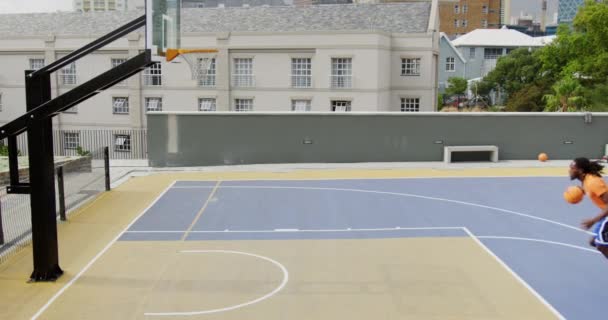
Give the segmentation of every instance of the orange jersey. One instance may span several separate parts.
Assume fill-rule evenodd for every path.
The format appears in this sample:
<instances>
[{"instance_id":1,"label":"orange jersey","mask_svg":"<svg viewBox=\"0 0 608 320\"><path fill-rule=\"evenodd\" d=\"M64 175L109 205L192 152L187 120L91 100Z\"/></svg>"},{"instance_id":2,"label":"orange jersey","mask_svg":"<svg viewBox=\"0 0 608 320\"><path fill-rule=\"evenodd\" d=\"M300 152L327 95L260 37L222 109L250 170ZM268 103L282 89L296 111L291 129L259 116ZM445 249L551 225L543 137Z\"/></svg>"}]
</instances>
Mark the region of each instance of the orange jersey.
<instances>
[{"instance_id":1,"label":"orange jersey","mask_svg":"<svg viewBox=\"0 0 608 320\"><path fill-rule=\"evenodd\" d=\"M608 192L608 187L605 182L603 178L593 175L586 175L586 176L583 182L583 187L585 192L596 206L597 206L601 209L605 209L607 205L601 198L604 193Z\"/></svg>"}]
</instances>

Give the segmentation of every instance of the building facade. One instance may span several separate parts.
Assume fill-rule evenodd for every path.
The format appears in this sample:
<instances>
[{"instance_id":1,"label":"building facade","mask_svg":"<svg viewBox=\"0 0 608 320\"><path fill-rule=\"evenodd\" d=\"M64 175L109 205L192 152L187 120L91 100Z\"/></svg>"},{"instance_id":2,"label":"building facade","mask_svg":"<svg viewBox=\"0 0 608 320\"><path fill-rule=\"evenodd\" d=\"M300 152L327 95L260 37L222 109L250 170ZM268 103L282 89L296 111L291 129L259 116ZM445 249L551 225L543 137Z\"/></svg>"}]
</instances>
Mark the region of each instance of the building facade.
<instances>
[{"instance_id":1,"label":"building facade","mask_svg":"<svg viewBox=\"0 0 608 320\"><path fill-rule=\"evenodd\" d=\"M285 1L287 0L182 0L182 8L186 9L193 8L202 8L225 7L244 7L267 6L283 6L292 4Z\"/></svg>"},{"instance_id":2,"label":"building facade","mask_svg":"<svg viewBox=\"0 0 608 320\"><path fill-rule=\"evenodd\" d=\"M441 2L439 6L440 24L440 31L444 33L450 38L454 38L472 31L476 29L496 29L501 27L501 0L460 0L456 2Z\"/></svg>"},{"instance_id":3,"label":"building facade","mask_svg":"<svg viewBox=\"0 0 608 320\"><path fill-rule=\"evenodd\" d=\"M578 8L584 4L584 0L558 0L558 24L572 24L575 17L578 11Z\"/></svg>"},{"instance_id":4,"label":"building facade","mask_svg":"<svg viewBox=\"0 0 608 320\"><path fill-rule=\"evenodd\" d=\"M449 78L455 77L466 78L466 60L459 50L454 46L445 33L441 33L440 42L439 69L438 88L440 93L444 93L447 86Z\"/></svg>"},{"instance_id":5,"label":"building facade","mask_svg":"<svg viewBox=\"0 0 608 320\"><path fill-rule=\"evenodd\" d=\"M416 2L395 5L341 6L339 10L331 6L235 8L184 10L182 17L182 47L187 48L217 48L218 53L206 78L192 81L189 66L179 58L171 63L163 62L99 94L56 118L56 129L108 128L146 128L146 111L315 111L319 112L434 111L436 106L439 45L438 22L432 13L437 11L436 2ZM34 26L17 36L9 32L0 33L0 68L1 122L5 123L25 113L24 70L39 68L140 15L139 10L125 12L40 14L37 19L48 22L44 30ZM134 33L53 74L52 88L55 97L138 54L144 47L144 34ZM219 31L215 25L201 24L200 20L219 13L223 15L222 21L239 22L231 25L232 32ZM60 22L69 19L95 28L95 36L83 34ZM2 15L2 20L12 25L19 25L23 15ZM284 18L285 25L276 24L278 15ZM374 21L364 20L374 15L379 18ZM49 35L48 25L53 27L53 35ZM308 23L315 16L316 26ZM220 30L226 30L229 26L219 26Z\"/></svg>"},{"instance_id":6,"label":"building facade","mask_svg":"<svg viewBox=\"0 0 608 320\"><path fill-rule=\"evenodd\" d=\"M73 0L73 5L74 11L81 12L93 12L114 11L141 10L145 8L145 0Z\"/></svg>"},{"instance_id":7,"label":"building facade","mask_svg":"<svg viewBox=\"0 0 608 320\"><path fill-rule=\"evenodd\" d=\"M440 52L438 85L440 93L444 93L447 87L449 78L454 77L460 77L472 81L478 81L484 77L496 67L499 58L506 55L513 50L519 48L532 48L544 46L550 44L556 36L531 37L518 31L504 27L500 29L490 30L476 30L455 40L451 40L444 34L441 35L440 42Z\"/></svg>"}]
</instances>

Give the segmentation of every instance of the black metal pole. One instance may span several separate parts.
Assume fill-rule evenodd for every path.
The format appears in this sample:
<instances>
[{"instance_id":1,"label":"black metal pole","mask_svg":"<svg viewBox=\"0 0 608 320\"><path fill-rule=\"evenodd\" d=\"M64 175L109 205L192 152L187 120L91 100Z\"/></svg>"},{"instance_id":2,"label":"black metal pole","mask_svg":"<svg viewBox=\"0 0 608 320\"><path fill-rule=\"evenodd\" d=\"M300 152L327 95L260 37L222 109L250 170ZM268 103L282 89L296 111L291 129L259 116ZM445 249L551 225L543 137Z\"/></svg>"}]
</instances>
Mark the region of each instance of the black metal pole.
<instances>
[{"instance_id":1,"label":"black metal pole","mask_svg":"<svg viewBox=\"0 0 608 320\"><path fill-rule=\"evenodd\" d=\"M20 182L20 178L18 164L18 151L17 136L13 135L8 137L8 151L9 169L10 185L18 185Z\"/></svg>"},{"instance_id":2,"label":"black metal pole","mask_svg":"<svg viewBox=\"0 0 608 320\"><path fill-rule=\"evenodd\" d=\"M57 170L57 179L58 191L59 209L59 213L61 221L65 221L67 220L66 213L65 201L64 180L64 175L63 166L60 166Z\"/></svg>"},{"instance_id":3,"label":"black metal pole","mask_svg":"<svg viewBox=\"0 0 608 320\"><path fill-rule=\"evenodd\" d=\"M59 264L57 225L56 220L56 209L54 171L54 161L52 127L52 117L45 117L38 119L34 117L28 127L29 172L31 191L30 197L31 207L33 255L34 268L29 281L54 281L63 274ZM32 71L28 70L25 77L26 81L26 103L28 112L32 110L51 99L51 82L49 73L43 73L33 77L28 76Z\"/></svg>"},{"instance_id":4,"label":"black metal pole","mask_svg":"<svg viewBox=\"0 0 608 320\"><path fill-rule=\"evenodd\" d=\"M105 187L106 191L110 191L111 188L110 183L110 173L109 154L109 149L108 147L104 147L104 160L105 180Z\"/></svg>"},{"instance_id":5,"label":"black metal pole","mask_svg":"<svg viewBox=\"0 0 608 320\"><path fill-rule=\"evenodd\" d=\"M3 227L2 209L1 200L0 203L0 245L3 245L5 243Z\"/></svg>"}]
</instances>

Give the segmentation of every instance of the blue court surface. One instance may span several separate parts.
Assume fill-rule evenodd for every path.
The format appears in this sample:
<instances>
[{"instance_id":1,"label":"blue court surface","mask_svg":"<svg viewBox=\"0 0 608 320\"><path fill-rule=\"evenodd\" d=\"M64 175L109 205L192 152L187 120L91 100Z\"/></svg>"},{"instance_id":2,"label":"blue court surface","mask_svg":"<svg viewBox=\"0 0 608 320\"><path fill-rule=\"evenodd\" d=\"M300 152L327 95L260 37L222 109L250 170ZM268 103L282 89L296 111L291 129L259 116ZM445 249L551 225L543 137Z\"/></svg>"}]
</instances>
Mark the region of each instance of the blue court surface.
<instances>
[{"instance_id":1,"label":"blue court surface","mask_svg":"<svg viewBox=\"0 0 608 320\"><path fill-rule=\"evenodd\" d=\"M425 237L471 237L478 239L536 292L567 319L603 319L603 305L608 299L608 260L587 244L591 234L578 228L582 219L596 215L599 211L588 200L578 205L569 205L561 198L565 188L573 183L566 178L548 177L524 177L520 178L434 178L430 179L270 181L178 181L121 236L121 241L234 240L347 239Z\"/></svg>"}]
</instances>

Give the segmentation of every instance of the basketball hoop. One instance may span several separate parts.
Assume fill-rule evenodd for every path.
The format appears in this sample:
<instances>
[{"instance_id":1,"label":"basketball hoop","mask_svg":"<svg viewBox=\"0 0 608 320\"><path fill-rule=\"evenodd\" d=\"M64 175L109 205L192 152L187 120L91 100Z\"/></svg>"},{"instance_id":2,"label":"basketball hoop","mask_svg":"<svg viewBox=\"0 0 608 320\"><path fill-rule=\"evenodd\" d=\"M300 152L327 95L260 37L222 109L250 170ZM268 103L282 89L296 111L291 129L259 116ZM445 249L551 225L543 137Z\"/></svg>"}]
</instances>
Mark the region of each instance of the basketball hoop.
<instances>
[{"instance_id":1,"label":"basketball hoop","mask_svg":"<svg viewBox=\"0 0 608 320\"><path fill-rule=\"evenodd\" d=\"M209 73L209 71L215 69L215 60L218 51L215 49L167 49L166 56L166 60L169 62L180 56L187 62L191 70L192 80L204 80Z\"/></svg>"}]
</instances>

